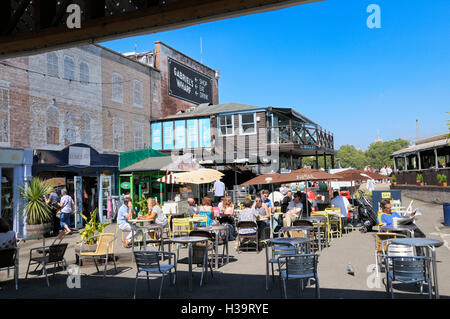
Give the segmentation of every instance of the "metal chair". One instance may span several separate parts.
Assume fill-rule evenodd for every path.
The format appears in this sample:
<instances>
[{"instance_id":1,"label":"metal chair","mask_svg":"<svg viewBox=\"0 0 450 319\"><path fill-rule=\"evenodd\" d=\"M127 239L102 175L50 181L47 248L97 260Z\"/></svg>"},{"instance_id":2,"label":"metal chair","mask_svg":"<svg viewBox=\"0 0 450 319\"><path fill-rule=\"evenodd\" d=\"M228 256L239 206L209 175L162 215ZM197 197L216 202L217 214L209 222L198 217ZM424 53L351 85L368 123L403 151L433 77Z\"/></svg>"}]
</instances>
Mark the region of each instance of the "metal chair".
<instances>
[{"instance_id":1,"label":"metal chair","mask_svg":"<svg viewBox=\"0 0 450 319\"><path fill-rule=\"evenodd\" d=\"M422 283L427 282L429 299L432 299L432 291L429 273L431 257L422 256L392 256L388 255L385 259L386 275L386 292L391 294L391 298L394 299L393 282L395 281L399 281L406 284L415 283L421 283L421 294L423 289ZM387 262L391 259L391 263Z\"/></svg>"},{"instance_id":2,"label":"metal chair","mask_svg":"<svg viewBox=\"0 0 450 319\"><path fill-rule=\"evenodd\" d=\"M255 240L256 242L256 251L258 254L259 250L259 238L257 230L257 223L252 221L239 221L237 227L237 252L240 253L241 251L241 241L242 239L247 240ZM251 229L255 231L247 234L241 234L239 231L245 229Z\"/></svg>"},{"instance_id":3,"label":"metal chair","mask_svg":"<svg viewBox=\"0 0 450 319\"><path fill-rule=\"evenodd\" d=\"M104 274L103 278L106 278L107 265L110 257L112 257L114 264L115 271L117 272L117 269L115 260L114 249L115 245L114 244L116 240L116 235L113 233L104 233L97 235L93 236L85 240L80 244L79 257L79 267L81 267L82 259L89 258L93 259L98 273L100 268L98 268L96 260L104 260L105 264L104 269ZM97 243L97 247L95 252L82 252L82 248L85 243L94 238L98 238Z\"/></svg>"},{"instance_id":4,"label":"metal chair","mask_svg":"<svg viewBox=\"0 0 450 319\"><path fill-rule=\"evenodd\" d=\"M176 254L171 252L157 251L144 251L135 251L134 256L136 263L137 268L136 275L135 285L133 298L136 299L136 292L138 280L139 277L147 277L147 282L148 288L150 287L149 278L150 276L157 277L161 276L161 281L158 299L162 298L161 297L162 289L165 275L172 275L172 270L174 270L174 274L172 282L174 286L176 283L177 265L177 261ZM161 260L166 260L165 256L169 256L169 264L161 264ZM171 258L174 258L174 264L171 263ZM141 272L145 272L145 275L140 275Z\"/></svg>"},{"instance_id":5,"label":"metal chair","mask_svg":"<svg viewBox=\"0 0 450 319\"><path fill-rule=\"evenodd\" d=\"M47 286L50 287L47 272L47 265L53 263L56 269L56 264L63 263L63 269L67 267L67 263L64 255L68 245L67 242L63 244L59 244L48 246L39 247L30 249L30 257L28 265L25 279L27 279L29 271L30 265L37 264L36 270L41 264L43 268L42 272L45 274ZM40 252L39 257L35 254ZM53 272L53 276L56 274ZM34 251L35 253L33 257Z\"/></svg>"},{"instance_id":6,"label":"metal chair","mask_svg":"<svg viewBox=\"0 0 450 319\"><path fill-rule=\"evenodd\" d=\"M279 257L278 261L280 272L280 281L282 281L281 289L282 297L284 292L284 298L287 299L286 281L292 279L299 279L300 291L303 292L304 286L304 280L314 278L315 282L316 294L316 298L320 298L320 290L318 277L317 270L318 259L318 255L314 254L297 254L299 255L283 256ZM285 269L281 268L284 263Z\"/></svg>"},{"instance_id":7,"label":"metal chair","mask_svg":"<svg viewBox=\"0 0 450 319\"><path fill-rule=\"evenodd\" d=\"M310 238L312 244L310 245L314 250L318 250L319 246L318 237L316 232L313 227L313 229L312 230L296 231L290 231L291 238L292 237ZM303 220L297 220L293 222L293 226L307 226L314 227L314 225L311 221L302 219Z\"/></svg>"},{"instance_id":8,"label":"metal chair","mask_svg":"<svg viewBox=\"0 0 450 319\"><path fill-rule=\"evenodd\" d=\"M0 271L3 270L7 270L8 275L9 277L9 272L10 268L14 268L15 289L18 290L18 262L17 258L18 254L18 248L9 248L5 249L0 249Z\"/></svg>"},{"instance_id":9,"label":"metal chair","mask_svg":"<svg viewBox=\"0 0 450 319\"><path fill-rule=\"evenodd\" d=\"M288 255L294 255L298 254L298 246L287 243L273 244L269 241L266 241L265 250L266 248L266 291L269 291L269 264L271 265L272 273L272 278L273 282L275 281L274 270L274 264L278 264L278 257ZM269 258L269 247L273 248L272 249Z\"/></svg>"},{"instance_id":10,"label":"metal chair","mask_svg":"<svg viewBox=\"0 0 450 319\"><path fill-rule=\"evenodd\" d=\"M304 219L312 222L313 226L318 227L319 227L319 230L316 234L318 238L319 233L318 232L320 232L320 241L319 245L320 249L324 248L329 246L328 235L328 223L327 225L328 218L325 216L319 215L315 215L306 218Z\"/></svg>"}]
</instances>

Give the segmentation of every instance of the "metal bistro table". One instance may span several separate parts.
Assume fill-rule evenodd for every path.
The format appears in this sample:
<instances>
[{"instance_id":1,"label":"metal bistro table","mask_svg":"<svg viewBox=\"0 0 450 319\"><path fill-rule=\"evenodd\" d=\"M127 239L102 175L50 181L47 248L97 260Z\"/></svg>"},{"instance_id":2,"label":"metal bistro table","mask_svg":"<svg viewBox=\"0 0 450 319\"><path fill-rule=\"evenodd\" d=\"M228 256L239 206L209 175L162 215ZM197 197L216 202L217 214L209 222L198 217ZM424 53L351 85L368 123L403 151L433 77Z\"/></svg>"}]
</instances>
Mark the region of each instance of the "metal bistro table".
<instances>
[{"instance_id":1,"label":"metal bistro table","mask_svg":"<svg viewBox=\"0 0 450 319\"><path fill-rule=\"evenodd\" d=\"M228 231L228 227L225 225L210 225L212 226L200 227L196 227L196 230L201 230L215 233L215 267L217 270L218 266L218 253L219 239L219 235L220 231L225 231L226 236L226 240L224 244L226 245L227 257L227 264L229 261L229 256L228 237L229 239Z\"/></svg>"},{"instance_id":2,"label":"metal bistro table","mask_svg":"<svg viewBox=\"0 0 450 319\"><path fill-rule=\"evenodd\" d=\"M307 231L308 235L310 231L314 229L314 226L284 226L286 227L282 227L281 230L280 230L284 238L284 234L285 232L294 231ZM308 237L309 239L309 236Z\"/></svg>"},{"instance_id":3,"label":"metal bistro table","mask_svg":"<svg viewBox=\"0 0 450 319\"><path fill-rule=\"evenodd\" d=\"M414 229L417 227L414 225L399 225L395 226L391 225L390 226L386 225L385 226L381 226L381 230L383 231L396 232L405 232L405 231L409 232L411 238L414 237Z\"/></svg>"},{"instance_id":4,"label":"metal bistro table","mask_svg":"<svg viewBox=\"0 0 450 319\"><path fill-rule=\"evenodd\" d=\"M176 243L189 246L188 247L188 251L189 271L189 290L192 291L192 244L202 242L206 242L206 247L208 243L208 238L196 236L180 236L182 237L178 237L167 240L172 243ZM170 250L170 244L169 246L169 252ZM206 252L208 251L206 248Z\"/></svg>"},{"instance_id":5,"label":"metal bistro table","mask_svg":"<svg viewBox=\"0 0 450 319\"><path fill-rule=\"evenodd\" d=\"M432 273L434 290L436 299L439 299L438 282L437 273L435 248L443 245L443 242L441 241L429 238L399 238L390 240L389 244L403 245L407 245L417 247L421 247L428 248L427 255L431 250L432 264Z\"/></svg>"}]
</instances>

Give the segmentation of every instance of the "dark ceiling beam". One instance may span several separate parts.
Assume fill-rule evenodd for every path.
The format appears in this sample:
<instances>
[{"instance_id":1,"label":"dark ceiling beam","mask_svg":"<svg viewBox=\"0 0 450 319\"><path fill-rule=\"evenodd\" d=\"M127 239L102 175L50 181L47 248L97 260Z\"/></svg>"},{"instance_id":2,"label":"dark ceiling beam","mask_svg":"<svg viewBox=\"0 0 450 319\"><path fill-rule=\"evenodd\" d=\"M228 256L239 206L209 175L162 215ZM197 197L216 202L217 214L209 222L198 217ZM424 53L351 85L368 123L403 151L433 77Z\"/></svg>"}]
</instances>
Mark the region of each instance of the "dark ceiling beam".
<instances>
[{"instance_id":1,"label":"dark ceiling beam","mask_svg":"<svg viewBox=\"0 0 450 319\"><path fill-rule=\"evenodd\" d=\"M111 40L125 37L165 31L212 21L279 9L291 6L319 1L322 0L211 0L207 1L201 0L180 0L175 2L170 1L156 6L151 6L146 10L142 10L94 19L86 18L81 28L71 30L61 26L42 30L37 33L11 36L7 37L0 37L0 59L21 55L33 54L46 51Z\"/></svg>"},{"instance_id":2,"label":"dark ceiling beam","mask_svg":"<svg viewBox=\"0 0 450 319\"><path fill-rule=\"evenodd\" d=\"M11 0L3 0L5 1L0 1L0 35L5 33L3 32L5 32L12 15L12 13Z\"/></svg>"},{"instance_id":3,"label":"dark ceiling beam","mask_svg":"<svg viewBox=\"0 0 450 319\"><path fill-rule=\"evenodd\" d=\"M8 24L3 34L8 35L14 30L18 23L20 19L24 13L30 2L30 0L22 0L19 4Z\"/></svg>"}]
</instances>

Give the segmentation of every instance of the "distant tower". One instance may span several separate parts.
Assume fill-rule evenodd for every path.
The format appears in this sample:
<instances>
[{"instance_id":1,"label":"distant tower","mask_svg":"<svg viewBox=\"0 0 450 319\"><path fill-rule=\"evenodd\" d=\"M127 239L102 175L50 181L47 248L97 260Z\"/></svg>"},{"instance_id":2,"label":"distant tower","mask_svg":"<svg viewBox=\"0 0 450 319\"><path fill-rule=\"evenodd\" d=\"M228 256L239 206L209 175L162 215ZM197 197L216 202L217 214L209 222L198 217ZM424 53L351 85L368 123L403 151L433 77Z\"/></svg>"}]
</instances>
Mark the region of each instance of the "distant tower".
<instances>
[{"instance_id":1,"label":"distant tower","mask_svg":"<svg viewBox=\"0 0 450 319\"><path fill-rule=\"evenodd\" d=\"M419 138L419 122L417 118L416 120L416 140L420 139Z\"/></svg>"}]
</instances>

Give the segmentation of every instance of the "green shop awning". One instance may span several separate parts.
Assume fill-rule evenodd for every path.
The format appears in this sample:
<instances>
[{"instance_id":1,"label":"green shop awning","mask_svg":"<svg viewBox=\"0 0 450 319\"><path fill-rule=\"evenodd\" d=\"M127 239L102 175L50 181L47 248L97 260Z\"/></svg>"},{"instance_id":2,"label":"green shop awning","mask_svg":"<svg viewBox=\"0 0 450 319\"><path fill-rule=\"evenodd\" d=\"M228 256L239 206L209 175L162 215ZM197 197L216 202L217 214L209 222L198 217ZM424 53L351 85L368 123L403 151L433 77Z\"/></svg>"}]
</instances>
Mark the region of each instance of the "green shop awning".
<instances>
[{"instance_id":1,"label":"green shop awning","mask_svg":"<svg viewBox=\"0 0 450 319\"><path fill-rule=\"evenodd\" d=\"M167 166L171 163L171 158L170 156L160 157L152 157L144 159L138 162L119 170L122 173L127 173L147 171L151 171L160 170Z\"/></svg>"},{"instance_id":2,"label":"green shop awning","mask_svg":"<svg viewBox=\"0 0 450 319\"><path fill-rule=\"evenodd\" d=\"M163 153L150 148L146 149L124 152L120 153L119 162L119 168L121 171L126 168L134 164L146 159L151 158L165 157L169 157L169 156ZM160 161L166 163L163 165L167 165L167 161Z\"/></svg>"}]
</instances>

